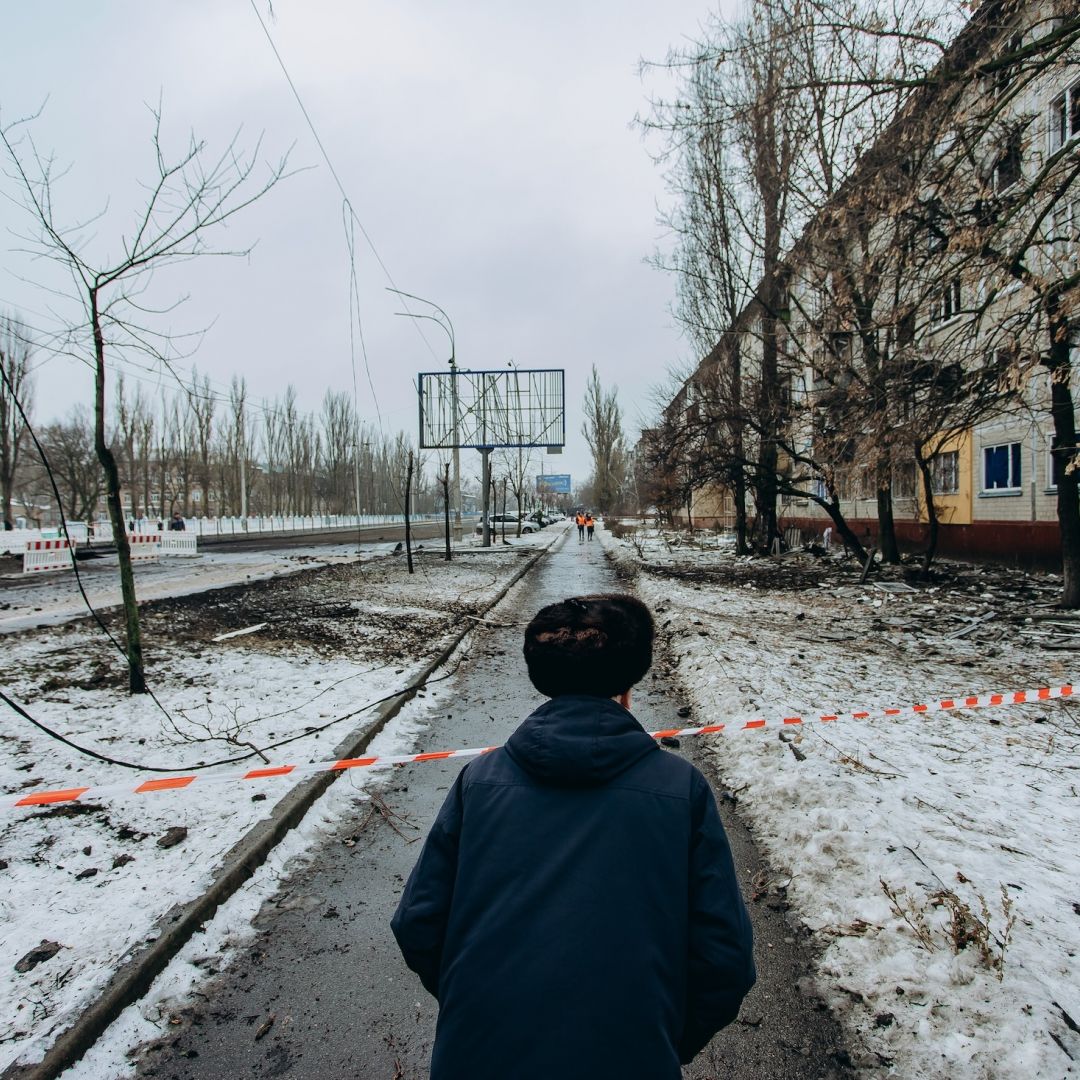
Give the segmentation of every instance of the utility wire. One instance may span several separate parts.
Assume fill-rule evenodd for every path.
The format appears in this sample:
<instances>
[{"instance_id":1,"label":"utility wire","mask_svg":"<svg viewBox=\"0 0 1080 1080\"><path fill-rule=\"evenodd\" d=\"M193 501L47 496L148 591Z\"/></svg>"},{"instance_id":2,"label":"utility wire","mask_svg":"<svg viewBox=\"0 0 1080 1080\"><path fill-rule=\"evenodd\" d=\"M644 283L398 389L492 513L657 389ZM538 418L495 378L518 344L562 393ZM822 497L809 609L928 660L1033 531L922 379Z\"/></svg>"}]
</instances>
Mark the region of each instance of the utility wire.
<instances>
[{"instance_id":1,"label":"utility wire","mask_svg":"<svg viewBox=\"0 0 1080 1080\"><path fill-rule=\"evenodd\" d=\"M137 771L174 774L192 768L207 769L234 764L259 756L263 756L265 752L320 733L339 723L357 716L395 697L408 692L406 688L395 690L356 709L316 727L308 728L304 731L234 757L199 763L193 766L177 766L163 767L129 762L122 759L114 758L78 744L34 718L28 711L0 690L0 699L19 715L47 735L81 754L106 763ZM454 675L460 665L461 660L442 676L424 681L423 687L442 681Z\"/></svg>"},{"instance_id":2,"label":"utility wire","mask_svg":"<svg viewBox=\"0 0 1080 1080\"><path fill-rule=\"evenodd\" d=\"M250 0L252 9L276 59L338 189L348 213L360 231L388 281L397 289L396 283L378 251L371 237L356 214L343 184L333 164L322 140L277 47L274 42L254 0ZM418 325L417 330L429 351L437 358L433 347Z\"/></svg>"}]
</instances>

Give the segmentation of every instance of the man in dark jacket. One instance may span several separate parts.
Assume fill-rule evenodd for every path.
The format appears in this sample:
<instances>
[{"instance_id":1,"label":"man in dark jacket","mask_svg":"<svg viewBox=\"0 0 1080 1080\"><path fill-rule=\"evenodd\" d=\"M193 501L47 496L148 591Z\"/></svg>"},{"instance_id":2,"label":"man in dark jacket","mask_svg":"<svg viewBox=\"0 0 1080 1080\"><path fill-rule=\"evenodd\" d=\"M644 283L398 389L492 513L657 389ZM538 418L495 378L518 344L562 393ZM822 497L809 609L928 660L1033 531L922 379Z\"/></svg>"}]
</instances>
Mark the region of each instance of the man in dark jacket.
<instances>
[{"instance_id":1,"label":"man in dark jacket","mask_svg":"<svg viewBox=\"0 0 1080 1080\"><path fill-rule=\"evenodd\" d=\"M689 762L662 750L629 713L630 691L652 664L653 619L645 606L628 595L573 597L543 609L526 629L524 653L532 683L550 699L523 722L504 747L477 759L458 775L407 883L391 925L405 959L440 1005L430 1080L677 1080L681 1070L736 1013L755 979L751 931L713 795L704 777Z\"/></svg>"}]
</instances>

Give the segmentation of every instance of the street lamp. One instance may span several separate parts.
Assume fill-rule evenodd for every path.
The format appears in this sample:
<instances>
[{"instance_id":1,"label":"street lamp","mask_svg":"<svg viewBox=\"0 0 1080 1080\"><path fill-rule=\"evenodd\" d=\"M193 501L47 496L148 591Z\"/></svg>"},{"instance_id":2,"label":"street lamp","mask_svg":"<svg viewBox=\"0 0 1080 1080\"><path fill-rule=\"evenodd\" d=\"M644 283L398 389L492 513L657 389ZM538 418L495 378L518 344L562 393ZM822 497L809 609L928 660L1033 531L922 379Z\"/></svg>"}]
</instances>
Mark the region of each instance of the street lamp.
<instances>
[{"instance_id":1,"label":"street lamp","mask_svg":"<svg viewBox=\"0 0 1080 1080\"><path fill-rule=\"evenodd\" d=\"M452 323L448 315L436 304L428 300L395 288L387 288L391 292L426 304L437 311L441 317L407 312L397 312L393 314L414 319L424 319L436 322L448 335L451 351L449 362L451 370L451 389L453 420L453 445L452 449L454 502L454 541L460 543L462 538L460 468L458 391L456 376L456 362L455 339Z\"/></svg>"}]
</instances>

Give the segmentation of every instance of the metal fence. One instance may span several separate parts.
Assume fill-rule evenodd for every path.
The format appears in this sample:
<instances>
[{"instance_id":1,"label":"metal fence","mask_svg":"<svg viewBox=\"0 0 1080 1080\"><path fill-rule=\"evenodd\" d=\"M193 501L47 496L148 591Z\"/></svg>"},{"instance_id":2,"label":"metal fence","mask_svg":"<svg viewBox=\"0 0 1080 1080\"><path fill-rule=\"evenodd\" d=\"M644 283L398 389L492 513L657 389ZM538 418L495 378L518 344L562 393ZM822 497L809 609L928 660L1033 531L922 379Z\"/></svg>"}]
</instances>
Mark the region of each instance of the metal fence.
<instances>
[{"instance_id":1,"label":"metal fence","mask_svg":"<svg viewBox=\"0 0 1080 1080\"><path fill-rule=\"evenodd\" d=\"M335 529L345 530L405 523L403 514L371 515L282 515L247 517L184 518L184 532L203 537L234 535L325 531ZM29 541L61 538L63 532L58 528L0 531L0 553L23 554ZM68 536L77 543L110 543L114 540L111 522L68 522ZM154 517L129 521L129 532L138 535L168 531L168 522ZM442 512L411 515L411 521L442 520Z\"/></svg>"}]
</instances>

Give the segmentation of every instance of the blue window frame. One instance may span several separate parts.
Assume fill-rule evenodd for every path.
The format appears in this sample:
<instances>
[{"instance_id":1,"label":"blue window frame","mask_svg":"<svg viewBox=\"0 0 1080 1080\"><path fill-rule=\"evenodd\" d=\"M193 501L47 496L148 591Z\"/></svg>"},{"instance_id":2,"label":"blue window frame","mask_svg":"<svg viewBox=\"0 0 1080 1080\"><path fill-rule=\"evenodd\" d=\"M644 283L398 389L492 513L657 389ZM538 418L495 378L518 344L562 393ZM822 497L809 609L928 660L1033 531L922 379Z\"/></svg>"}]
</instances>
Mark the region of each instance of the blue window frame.
<instances>
[{"instance_id":1,"label":"blue window frame","mask_svg":"<svg viewBox=\"0 0 1080 1080\"><path fill-rule=\"evenodd\" d=\"M1021 443L1013 443L984 447L983 491L1005 490L1018 490L1022 483L1021 458Z\"/></svg>"}]
</instances>

